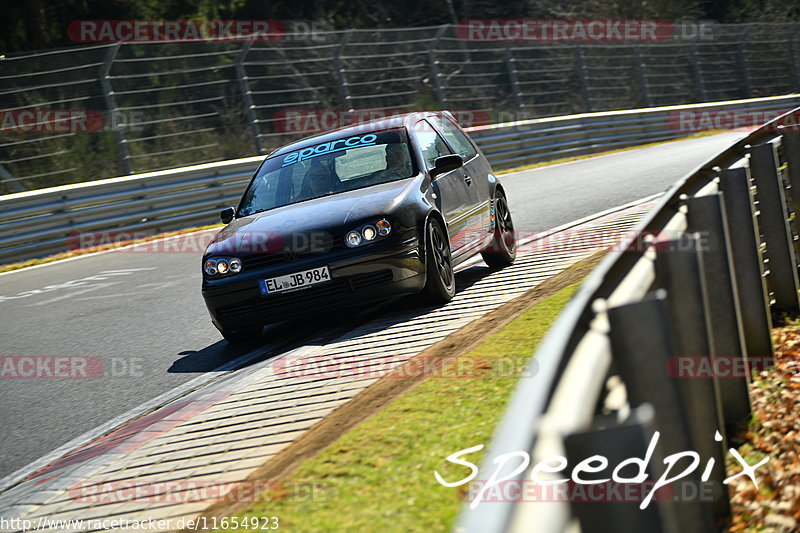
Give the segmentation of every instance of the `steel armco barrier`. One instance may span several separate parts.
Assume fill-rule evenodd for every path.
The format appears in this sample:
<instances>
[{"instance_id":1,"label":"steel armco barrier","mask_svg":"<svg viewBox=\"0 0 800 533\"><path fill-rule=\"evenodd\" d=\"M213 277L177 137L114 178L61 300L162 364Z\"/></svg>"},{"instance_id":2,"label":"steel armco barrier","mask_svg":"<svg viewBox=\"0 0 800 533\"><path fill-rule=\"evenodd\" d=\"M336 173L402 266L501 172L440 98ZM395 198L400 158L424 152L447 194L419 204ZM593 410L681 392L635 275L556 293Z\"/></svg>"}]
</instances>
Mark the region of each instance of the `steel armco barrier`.
<instances>
[{"instance_id":1,"label":"steel armco barrier","mask_svg":"<svg viewBox=\"0 0 800 533\"><path fill-rule=\"evenodd\" d=\"M98 181L15 194L0 197L1 224L0 229L0 263L4 263L66 251L81 233L111 230L121 232L157 232L217 222L219 209L224 206L235 205L263 157L262 156Z\"/></svg>"},{"instance_id":2,"label":"steel armco barrier","mask_svg":"<svg viewBox=\"0 0 800 533\"><path fill-rule=\"evenodd\" d=\"M220 208L235 204L262 157L249 158L207 164L0 196L0 264L66 251L77 234L104 230L160 232L216 222ZM497 170L564 157L583 155L686 136L688 132L675 127L676 114L682 111L758 111L777 114L800 104L800 94L778 97L574 115L470 128L471 134Z\"/></svg>"},{"instance_id":3,"label":"steel armco barrier","mask_svg":"<svg viewBox=\"0 0 800 533\"><path fill-rule=\"evenodd\" d=\"M566 457L569 466L548 479L567 478L575 464L597 453L609 458L608 467L596 476L604 479L624 458L643 457L655 431L661 436L648 467L648 478L656 480L665 471L664 456L692 450L701 456L695 475L686 478L696 490L692 493L675 484L672 496L653 502L642 512L636 502L535 501L524 498L482 502L473 511L465 504L455 531L481 533L534 531L538 533L632 531L687 533L718 531L731 515L723 465L731 437L749 419L748 371L730 373L737 359L751 369L772 365L771 312L800 312L795 208L800 200L800 112L799 108L757 129L677 183L657 203L623 247L609 253L569 303L535 353L527 377L521 380L482 463L479 479L487 479L497 466L492 459L511 452L529 452L531 466L510 480L519 484L530 479L532 465L556 455ZM720 371L699 375L679 370L676 357L690 357ZM711 458L717 460L705 484L699 475ZM723 366L712 366L713 358L732 358ZM498 480L513 473L509 464Z\"/></svg>"}]
</instances>

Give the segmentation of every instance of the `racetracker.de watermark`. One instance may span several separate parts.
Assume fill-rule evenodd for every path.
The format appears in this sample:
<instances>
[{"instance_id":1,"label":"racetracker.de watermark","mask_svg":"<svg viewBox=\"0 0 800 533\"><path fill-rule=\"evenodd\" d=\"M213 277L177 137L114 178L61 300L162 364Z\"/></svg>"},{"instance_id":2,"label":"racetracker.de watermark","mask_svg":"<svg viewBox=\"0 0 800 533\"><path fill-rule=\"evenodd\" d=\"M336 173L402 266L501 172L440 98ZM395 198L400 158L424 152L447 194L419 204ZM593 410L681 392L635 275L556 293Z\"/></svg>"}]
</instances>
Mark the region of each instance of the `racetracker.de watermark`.
<instances>
[{"instance_id":1,"label":"racetracker.de watermark","mask_svg":"<svg viewBox=\"0 0 800 533\"><path fill-rule=\"evenodd\" d=\"M392 109L368 109L352 110L330 109L287 109L276 112L272 119L273 126L276 131L290 133L300 133L335 130L342 127L361 126L375 120L388 119L405 115L407 111ZM487 110L477 109L470 110L450 110L451 114L462 127L470 127L492 123L492 117Z\"/></svg>"},{"instance_id":2,"label":"racetracker.de watermark","mask_svg":"<svg viewBox=\"0 0 800 533\"><path fill-rule=\"evenodd\" d=\"M467 490L461 498L470 503L480 496L481 501L488 503L513 502L560 502L583 503L641 503L653 490L656 484L655 480L638 483L603 482L592 484L583 484L571 482L542 484L524 479L520 480L508 480L498 483L485 480L474 480L469 483ZM685 482L686 487L682 487L684 495L689 494L694 498L701 494L709 500L713 499L711 486L703 486L699 492L696 484ZM656 501L667 501L675 497L676 487L672 485L660 486L652 498Z\"/></svg>"},{"instance_id":3,"label":"racetracker.de watermark","mask_svg":"<svg viewBox=\"0 0 800 533\"><path fill-rule=\"evenodd\" d=\"M110 131L117 128L125 128L130 131L145 121L145 112L141 111L110 112L94 110L18 109L12 110L0 110L0 133L18 133L22 134L37 133L91 133L103 131Z\"/></svg>"},{"instance_id":4,"label":"racetracker.de watermark","mask_svg":"<svg viewBox=\"0 0 800 533\"><path fill-rule=\"evenodd\" d=\"M658 19L467 19L459 22L456 28L456 35L461 41L480 41L570 42L658 42L674 40L711 40L713 25L709 22L674 22Z\"/></svg>"},{"instance_id":5,"label":"racetracker.de watermark","mask_svg":"<svg viewBox=\"0 0 800 533\"><path fill-rule=\"evenodd\" d=\"M74 252L88 252L106 250L128 253L183 253L202 254L213 242L215 252L237 254L260 254L279 253L289 249L297 253L325 253L331 249L332 235L326 231L284 233L275 231L232 231L224 230L216 232L209 230L169 236L147 231L105 230L106 231L72 233L67 239L67 250Z\"/></svg>"},{"instance_id":6,"label":"racetracker.de watermark","mask_svg":"<svg viewBox=\"0 0 800 533\"><path fill-rule=\"evenodd\" d=\"M767 123L774 122L767 128L776 131L800 131L800 117L792 113L776 121L778 117L785 114L789 109L778 110L738 109L699 109L695 110L675 110L670 112L667 117L667 123L669 128L674 131L688 134L716 130L750 130L758 128Z\"/></svg>"},{"instance_id":7,"label":"racetracker.de watermark","mask_svg":"<svg viewBox=\"0 0 800 533\"><path fill-rule=\"evenodd\" d=\"M261 42L325 40L326 23L322 21L284 20L75 20L70 23L67 29L67 34L72 41L80 43L107 42L178 42L237 41L252 41Z\"/></svg>"},{"instance_id":8,"label":"racetracker.de watermark","mask_svg":"<svg viewBox=\"0 0 800 533\"><path fill-rule=\"evenodd\" d=\"M416 357L410 359L406 356L395 356L361 359L332 357L327 354L317 355L283 356L270 364L275 375L280 378L353 377L375 379L379 378L396 379L418 379L425 378L462 379L523 378L531 377L538 372L538 363L534 360L530 361L525 358L507 357L427 355Z\"/></svg>"},{"instance_id":9,"label":"racetracker.de watermark","mask_svg":"<svg viewBox=\"0 0 800 533\"><path fill-rule=\"evenodd\" d=\"M144 358L117 357L105 358L90 356L0 356L0 379L93 379L103 377L140 377L144 375Z\"/></svg>"},{"instance_id":10,"label":"racetracker.de watermark","mask_svg":"<svg viewBox=\"0 0 800 533\"><path fill-rule=\"evenodd\" d=\"M165 237L160 234L146 231L107 230L103 231L74 233L67 238L67 250L87 252L102 250L110 250L127 253L203 253L211 244L215 254L276 254L288 251L301 254L324 254L336 247L337 239L344 238L325 231L291 232L267 231L241 231L223 230L216 233L212 230L195 232ZM531 253L558 250L609 250L633 253L644 253L652 249L658 251L667 246L677 250L696 246L706 249L711 245L711 238L704 233L698 233L691 242L684 233L667 231L603 230L588 229L571 229L555 232L547 230L519 230L514 233L518 253ZM453 247L457 247L464 243L472 243L488 234L484 231L467 231L454 235L451 239ZM498 245L494 242L489 249L494 250Z\"/></svg>"},{"instance_id":11,"label":"racetracker.de watermark","mask_svg":"<svg viewBox=\"0 0 800 533\"><path fill-rule=\"evenodd\" d=\"M754 372L761 372L774 366L774 360L770 357L715 356L673 356L667 360L665 367L666 372L671 378L686 379L743 379L749 376Z\"/></svg>"},{"instance_id":12,"label":"racetracker.de watermark","mask_svg":"<svg viewBox=\"0 0 800 533\"><path fill-rule=\"evenodd\" d=\"M707 249L711 246L711 238L704 232L696 233L691 239L683 232L664 230L638 230L616 229L575 228L555 232L531 230L519 230L514 233L518 253L532 253L564 250L607 251L634 253L645 253L651 250L658 251L668 248L675 251L692 250L696 247ZM467 232L455 236L456 243L465 243L474 242L480 235L474 232ZM490 246L489 251L499 251L499 243L495 242Z\"/></svg>"},{"instance_id":13,"label":"racetracker.de watermark","mask_svg":"<svg viewBox=\"0 0 800 533\"><path fill-rule=\"evenodd\" d=\"M236 482L217 480L195 480L151 481L135 480L107 482L84 480L71 485L68 490L69 498L74 502L94 504L125 503L149 503L170 504L203 502L208 503L244 503L267 502L278 500L290 500L300 502L319 502L329 500L334 494L334 487L324 482L298 482L294 483L265 481L244 481Z\"/></svg>"}]
</instances>

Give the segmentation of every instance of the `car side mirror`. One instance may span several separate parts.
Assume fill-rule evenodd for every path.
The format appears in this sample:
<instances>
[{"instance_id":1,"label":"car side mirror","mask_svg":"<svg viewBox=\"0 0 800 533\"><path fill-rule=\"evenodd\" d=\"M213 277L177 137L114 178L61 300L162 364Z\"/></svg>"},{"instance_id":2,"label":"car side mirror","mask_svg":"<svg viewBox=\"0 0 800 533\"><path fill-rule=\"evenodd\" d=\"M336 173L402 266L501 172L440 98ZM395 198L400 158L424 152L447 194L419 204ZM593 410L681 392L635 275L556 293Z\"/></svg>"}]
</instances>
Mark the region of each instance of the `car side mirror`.
<instances>
[{"instance_id":1,"label":"car side mirror","mask_svg":"<svg viewBox=\"0 0 800 533\"><path fill-rule=\"evenodd\" d=\"M463 166L464 162L461 156L457 154L448 155L437 157L434 161L434 166L430 173L431 177L434 178L439 175L455 170Z\"/></svg>"},{"instance_id":2,"label":"car side mirror","mask_svg":"<svg viewBox=\"0 0 800 533\"><path fill-rule=\"evenodd\" d=\"M227 207L220 212L220 219L223 224L227 224L231 222L235 215L235 207Z\"/></svg>"}]
</instances>

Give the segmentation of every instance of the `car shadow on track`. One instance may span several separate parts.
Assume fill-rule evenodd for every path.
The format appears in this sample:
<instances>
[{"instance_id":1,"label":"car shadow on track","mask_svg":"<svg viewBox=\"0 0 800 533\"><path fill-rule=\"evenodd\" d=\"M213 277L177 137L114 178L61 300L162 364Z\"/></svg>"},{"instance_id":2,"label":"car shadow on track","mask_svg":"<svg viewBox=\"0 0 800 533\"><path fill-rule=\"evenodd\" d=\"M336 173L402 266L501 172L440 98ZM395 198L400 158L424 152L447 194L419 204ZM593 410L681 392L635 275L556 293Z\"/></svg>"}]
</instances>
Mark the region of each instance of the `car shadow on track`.
<instances>
[{"instance_id":1,"label":"car shadow on track","mask_svg":"<svg viewBox=\"0 0 800 533\"><path fill-rule=\"evenodd\" d=\"M224 340L221 340L200 350L184 350L177 355L184 356L174 361L168 370L169 373L202 373L221 370L224 365L257 347L257 344L253 346L242 345L240 346L234 346L228 343Z\"/></svg>"},{"instance_id":2,"label":"car shadow on track","mask_svg":"<svg viewBox=\"0 0 800 533\"><path fill-rule=\"evenodd\" d=\"M260 339L249 344L232 345L222 340L199 350L187 350L179 352L180 358L174 361L168 370L169 373L194 373L219 372L242 369L267 359L272 358L300 346L321 346L337 339L352 339L384 330L396 324L408 321L431 312L438 307L421 304L418 296L408 296L377 304L353 314L342 313L336 318L313 317L285 322L266 327ZM481 264L456 272L457 293L467 289L493 272L493 270ZM263 354L254 354L239 366L231 367L230 363L238 358L263 349ZM371 322L375 322L374 327L365 327ZM280 347L274 348L275 341L279 341Z\"/></svg>"}]
</instances>

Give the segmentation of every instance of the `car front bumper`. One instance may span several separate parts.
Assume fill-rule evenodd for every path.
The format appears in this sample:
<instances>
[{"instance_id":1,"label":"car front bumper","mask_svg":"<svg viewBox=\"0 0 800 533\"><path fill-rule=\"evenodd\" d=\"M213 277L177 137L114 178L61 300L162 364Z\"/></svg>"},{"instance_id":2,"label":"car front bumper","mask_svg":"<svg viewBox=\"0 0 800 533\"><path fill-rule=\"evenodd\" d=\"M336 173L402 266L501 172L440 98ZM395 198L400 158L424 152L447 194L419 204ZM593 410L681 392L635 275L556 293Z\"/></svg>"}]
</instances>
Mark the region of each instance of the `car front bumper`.
<instances>
[{"instance_id":1,"label":"car front bumper","mask_svg":"<svg viewBox=\"0 0 800 533\"><path fill-rule=\"evenodd\" d=\"M307 315L334 313L341 309L365 303L418 292L424 287L426 276L418 238L416 236L390 246L367 246L353 250L354 255L334 257L308 257L294 262L248 271L226 278L204 282L202 294L214 325L222 331L233 331L258 326ZM329 266L332 281L298 290L263 295L258 281L322 266Z\"/></svg>"}]
</instances>

